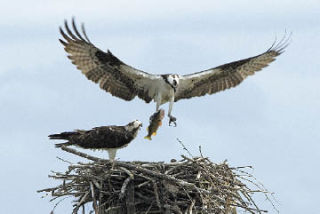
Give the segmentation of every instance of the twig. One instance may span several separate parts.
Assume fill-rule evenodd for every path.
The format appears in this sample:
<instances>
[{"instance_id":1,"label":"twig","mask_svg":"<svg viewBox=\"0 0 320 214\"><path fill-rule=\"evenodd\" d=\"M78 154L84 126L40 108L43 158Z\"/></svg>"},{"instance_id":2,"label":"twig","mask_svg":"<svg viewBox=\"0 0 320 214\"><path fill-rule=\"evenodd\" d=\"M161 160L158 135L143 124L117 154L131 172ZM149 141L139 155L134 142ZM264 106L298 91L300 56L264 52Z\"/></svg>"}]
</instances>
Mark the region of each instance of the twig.
<instances>
[{"instance_id":1,"label":"twig","mask_svg":"<svg viewBox=\"0 0 320 214\"><path fill-rule=\"evenodd\" d=\"M111 162L107 160L98 158L93 156L91 156L87 154L80 152L74 149L68 148L70 147L63 146L61 147L59 147L63 150L67 152L72 153L79 156L93 161L100 162L106 162L110 164L111 166Z\"/></svg>"},{"instance_id":2,"label":"twig","mask_svg":"<svg viewBox=\"0 0 320 214\"><path fill-rule=\"evenodd\" d=\"M127 179L124 181L122 186L121 189L119 196L120 200L121 198L122 200L125 195L126 188L129 183L131 179L131 177L127 177L129 178L125 178Z\"/></svg>"},{"instance_id":3,"label":"twig","mask_svg":"<svg viewBox=\"0 0 320 214\"><path fill-rule=\"evenodd\" d=\"M185 146L179 138L177 138L177 140L183 148L189 155L190 157L194 157L193 156Z\"/></svg>"},{"instance_id":4,"label":"twig","mask_svg":"<svg viewBox=\"0 0 320 214\"><path fill-rule=\"evenodd\" d=\"M62 161L71 165L74 164L72 162L65 160L57 156L56 158Z\"/></svg>"},{"instance_id":5,"label":"twig","mask_svg":"<svg viewBox=\"0 0 320 214\"><path fill-rule=\"evenodd\" d=\"M95 214L99 214L99 212L96 199L95 195L94 186L92 182L90 182L91 196L93 200L93 205L95 212Z\"/></svg>"},{"instance_id":6,"label":"twig","mask_svg":"<svg viewBox=\"0 0 320 214\"><path fill-rule=\"evenodd\" d=\"M153 188L155 196L156 201L159 208L160 210L161 208L161 203L159 198L158 189L156 182L152 181L153 185Z\"/></svg>"},{"instance_id":7,"label":"twig","mask_svg":"<svg viewBox=\"0 0 320 214\"><path fill-rule=\"evenodd\" d=\"M82 206L84 202L85 202L88 197L89 193L89 190L88 193L87 191L81 199L76 206L73 211L73 214L76 214L78 211L80 207L81 206Z\"/></svg>"},{"instance_id":8,"label":"twig","mask_svg":"<svg viewBox=\"0 0 320 214\"><path fill-rule=\"evenodd\" d=\"M202 158L204 157L202 153L202 149L200 144L199 147L199 151Z\"/></svg>"}]
</instances>

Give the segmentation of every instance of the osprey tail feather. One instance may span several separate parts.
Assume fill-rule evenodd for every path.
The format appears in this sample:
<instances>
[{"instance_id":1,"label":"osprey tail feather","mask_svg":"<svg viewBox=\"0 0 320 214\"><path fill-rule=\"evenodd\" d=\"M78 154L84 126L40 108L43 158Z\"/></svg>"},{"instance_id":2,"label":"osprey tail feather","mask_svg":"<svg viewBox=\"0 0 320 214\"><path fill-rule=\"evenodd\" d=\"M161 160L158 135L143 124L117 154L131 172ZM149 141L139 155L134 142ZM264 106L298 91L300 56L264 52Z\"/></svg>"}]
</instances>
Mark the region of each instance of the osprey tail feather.
<instances>
[{"instance_id":1,"label":"osprey tail feather","mask_svg":"<svg viewBox=\"0 0 320 214\"><path fill-rule=\"evenodd\" d=\"M76 135L79 133L75 132L63 132L59 134L54 134L47 136L50 138L48 139L68 140L70 139L68 138L74 135ZM54 145L56 146L54 147L59 148L63 146L67 146L72 144L69 142L64 142L66 143L60 143Z\"/></svg>"},{"instance_id":2,"label":"osprey tail feather","mask_svg":"<svg viewBox=\"0 0 320 214\"><path fill-rule=\"evenodd\" d=\"M79 134L76 132L63 132L59 134L54 134L47 136L51 139L61 139L68 140L70 136Z\"/></svg>"}]
</instances>

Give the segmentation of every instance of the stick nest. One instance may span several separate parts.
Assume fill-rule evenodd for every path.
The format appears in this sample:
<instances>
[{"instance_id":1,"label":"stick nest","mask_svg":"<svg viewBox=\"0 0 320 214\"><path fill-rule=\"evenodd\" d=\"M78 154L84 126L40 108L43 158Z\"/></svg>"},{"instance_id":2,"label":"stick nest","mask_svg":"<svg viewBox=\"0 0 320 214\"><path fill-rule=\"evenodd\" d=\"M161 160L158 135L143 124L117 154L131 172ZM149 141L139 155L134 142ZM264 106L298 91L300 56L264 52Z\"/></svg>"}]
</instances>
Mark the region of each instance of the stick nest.
<instances>
[{"instance_id":1,"label":"stick nest","mask_svg":"<svg viewBox=\"0 0 320 214\"><path fill-rule=\"evenodd\" d=\"M185 213L218 213L234 214L241 210L251 213L261 213L267 211L259 209L252 197L255 193L262 193L268 198L269 192L260 184L246 171L246 167L231 168L226 162L219 164L212 163L208 158L200 157L191 158L184 156L178 161L171 161L171 163L157 162L128 162L116 161L112 170L112 164L108 161L87 155L70 148L62 147L63 150L91 160L91 163L84 163L70 164L67 171L63 173L57 172L53 172L49 177L60 180L63 183L55 187L37 191L40 192L46 192L52 196L52 200L61 199L71 196L75 198L72 213L78 213L79 208L83 208L83 213L85 204L92 204L92 212L101 214L130 213L176 213L180 214ZM255 189L250 189L246 183L254 184Z\"/></svg>"}]
</instances>

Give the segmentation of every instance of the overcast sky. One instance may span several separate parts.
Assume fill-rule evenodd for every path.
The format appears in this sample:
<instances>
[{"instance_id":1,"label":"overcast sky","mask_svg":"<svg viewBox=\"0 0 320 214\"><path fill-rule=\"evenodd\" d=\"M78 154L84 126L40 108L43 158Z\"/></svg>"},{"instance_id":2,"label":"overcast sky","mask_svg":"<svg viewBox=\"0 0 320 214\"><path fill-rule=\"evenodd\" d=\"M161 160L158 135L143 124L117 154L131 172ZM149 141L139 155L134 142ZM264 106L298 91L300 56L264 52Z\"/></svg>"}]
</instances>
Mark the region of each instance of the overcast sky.
<instances>
[{"instance_id":1,"label":"overcast sky","mask_svg":"<svg viewBox=\"0 0 320 214\"><path fill-rule=\"evenodd\" d=\"M58 184L47 177L51 170L64 171L68 165L56 159L57 155L75 163L81 159L56 149L47 138L49 134L81 128L88 129L97 126L115 124L121 125L138 118L147 126L149 116L155 111L155 103L147 104L138 99L129 102L113 97L88 80L71 64L58 40L59 36L58 27L75 15L77 22L84 22L91 41L103 50L109 49L125 63L151 73L175 73L184 74L201 71L225 63L259 54L269 48L276 38L280 39L287 31L292 32L291 43L283 54L267 68L247 79L238 87L214 95L180 101L174 105L172 114L177 117L177 128L168 127L168 118L150 143L142 138L146 135L145 129L141 130L136 140L116 155L121 160L132 160L167 161L184 153L176 138L180 138L193 154L198 155L198 145L202 146L203 153L217 163L227 159L232 166L252 165L256 169L252 172L269 190L274 192L278 201L277 206L281 213L299 214L304 213L320 213L319 196L320 126L319 122L320 90L319 60L320 52L320 4L319 0L289 1L251 0L225 1L150 1L119 0L115 1L13 1L1 5L0 74L0 157L1 174L0 193L1 213L49 213L54 205L35 191ZM56 209L56 213L70 213L72 208L69 200ZM258 199L261 207L276 213L266 201ZM89 152L100 157L108 157L106 152ZM168 104L161 107L167 112Z\"/></svg>"}]
</instances>

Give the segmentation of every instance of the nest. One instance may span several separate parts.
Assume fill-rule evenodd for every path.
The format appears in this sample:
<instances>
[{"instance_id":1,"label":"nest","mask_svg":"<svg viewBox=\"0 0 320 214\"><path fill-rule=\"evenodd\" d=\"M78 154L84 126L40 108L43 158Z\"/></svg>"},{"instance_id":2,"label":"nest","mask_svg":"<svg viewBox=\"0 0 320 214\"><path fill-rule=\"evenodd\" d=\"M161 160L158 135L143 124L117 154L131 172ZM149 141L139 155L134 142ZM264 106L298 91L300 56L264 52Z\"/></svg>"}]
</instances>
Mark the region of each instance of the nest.
<instances>
[{"instance_id":1,"label":"nest","mask_svg":"<svg viewBox=\"0 0 320 214\"><path fill-rule=\"evenodd\" d=\"M46 192L52 196L52 200L71 196L75 198L72 213L78 213L81 206L85 212L84 206L88 204L93 206L90 213L103 214L128 213L126 214L143 213L177 213L179 214L186 213L190 214L197 213L236 214L240 209L250 213L261 213L266 211L259 208L253 200L253 194L262 193L268 198L269 193L259 184L255 180L250 174L246 172L244 167L230 168L226 162L219 164L212 163L208 158L200 157L190 157L182 156L182 159L178 161L172 160L171 163L157 162L128 162L116 161L113 167L109 161L97 158L66 147L62 147L63 150L91 160L91 163L84 163L70 164L67 171L63 173L55 172L48 176L59 180L63 183L55 187L37 191L40 192ZM256 187L256 189L250 189L246 184L248 181Z\"/></svg>"}]
</instances>

